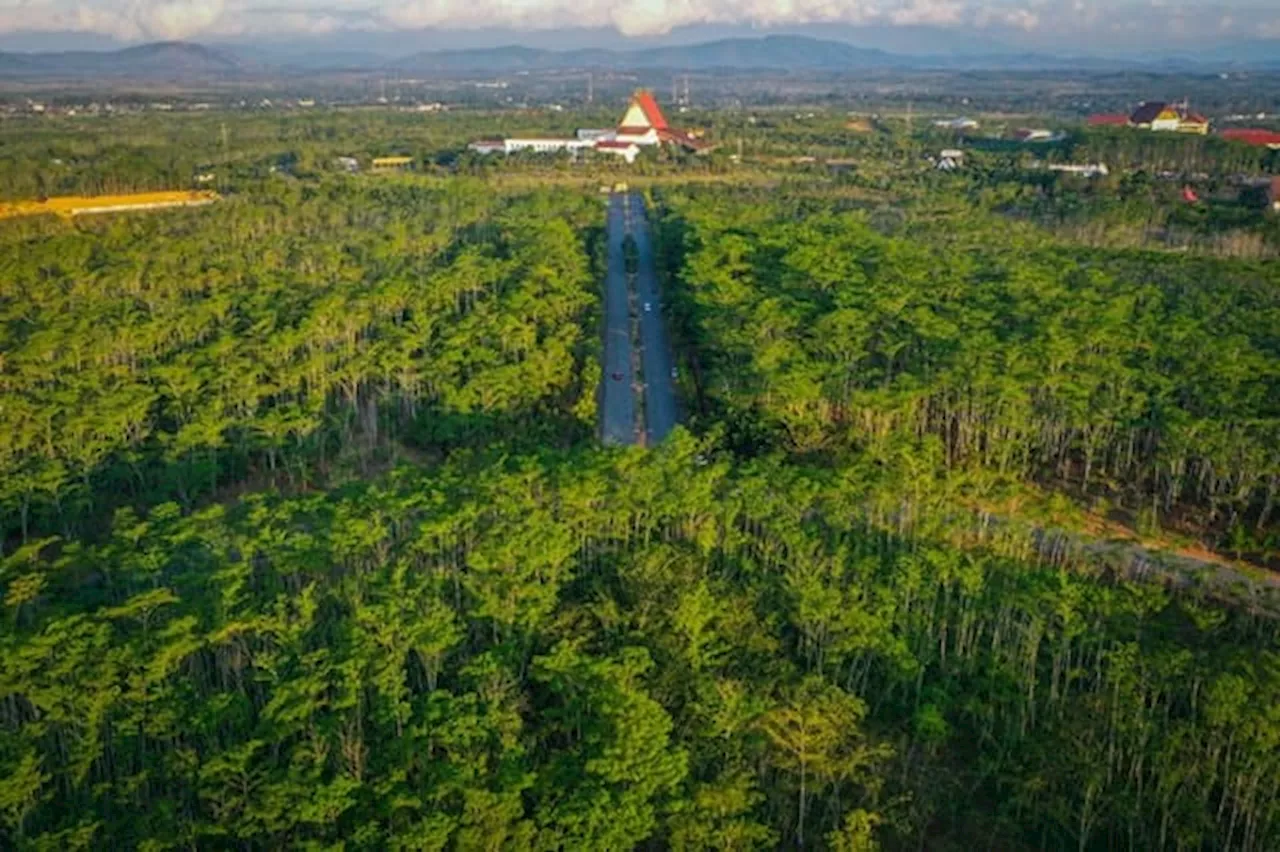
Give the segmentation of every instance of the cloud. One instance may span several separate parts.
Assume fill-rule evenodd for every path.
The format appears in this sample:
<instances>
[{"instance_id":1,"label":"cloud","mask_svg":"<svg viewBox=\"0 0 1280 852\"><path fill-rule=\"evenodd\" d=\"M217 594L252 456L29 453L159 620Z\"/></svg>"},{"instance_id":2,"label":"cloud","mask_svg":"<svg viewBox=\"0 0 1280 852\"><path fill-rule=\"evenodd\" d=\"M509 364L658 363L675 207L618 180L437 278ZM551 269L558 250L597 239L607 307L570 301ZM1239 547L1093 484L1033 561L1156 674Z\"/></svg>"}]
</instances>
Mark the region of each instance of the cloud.
<instances>
[{"instance_id":1,"label":"cloud","mask_svg":"<svg viewBox=\"0 0 1280 852\"><path fill-rule=\"evenodd\" d=\"M952 26L962 23L966 8L956 0L914 0L908 5L892 11L888 14L888 20L895 25L921 25Z\"/></svg>"},{"instance_id":2,"label":"cloud","mask_svg":"<svg viewBox=\"0 0 1280 852\"><path fill-rule=\"evenodd\" d=\"M561 27L610 27L627 36L662 35L680 27L698 24L750 24L766 27L790 24L831 22L856 23L877 19L880 15L880 3L861 0L476 0L462 4L441 3L437 0L408 0L383 12L384 20L397 27L443 27L474 28L500 26L513 29L545 29ZM923 3L933 3L939 0L912 0Z\"/></svg>"},{"instance_id":3,"label":"cloud","mask_svg":"<svg viewBox=\"0 0 1280 852\"><path fill-rule=\"evenodd\" d=\"M1280 36L1280 19L1268 0L404 0L395 3L388 0L0 0L0 33L23 31L74 31L108 35L124 41L317 34L349 30L437 30L611 28L626 36L658 36L689 25L780 27L808 24L928 26L983 30L1014 39L1027 39L1055 47L1069 41L1088 48L1094 38L1108 33L1141 32L1148 46L1157 46L1162 37L1218 32L1222 36Z\"/></svg>"}]
</instances>

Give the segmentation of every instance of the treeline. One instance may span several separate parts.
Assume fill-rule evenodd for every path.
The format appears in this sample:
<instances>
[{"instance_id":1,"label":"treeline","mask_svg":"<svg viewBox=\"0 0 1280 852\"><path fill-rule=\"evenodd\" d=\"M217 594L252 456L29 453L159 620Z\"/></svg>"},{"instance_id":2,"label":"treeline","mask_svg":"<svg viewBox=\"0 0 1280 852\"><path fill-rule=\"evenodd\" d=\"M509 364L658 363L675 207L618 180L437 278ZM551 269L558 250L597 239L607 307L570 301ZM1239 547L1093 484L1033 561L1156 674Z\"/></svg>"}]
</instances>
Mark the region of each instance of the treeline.
<instances>
[{"instance_id":1,"label":"treeline","mask_svg":"<svg viewBox=\"0 0 1280 852\"><path fill-rule=\"evenodd\" d=\"M871 451L905 438L917 443L927 463L1030 479L1114 500L1153 521L1192 513L1198 521L1264 541L1274 528L1280 484L1280 278L1273 264L1202 259L1152 253L1091 251L1048 242L1034 231L964 206L948 213L920 205L891 237L874 230L862 212L834 213L811 200L778 200L746 191L708 191L666 195L662 234L684 332L701 362L700 390L710 419L730 423L740 448L753 453L778 448L801 454Z\"/></svg>"},{"instance_id":2,"label":"treeline","mask_svg":"<svg viewBox=\"0 0 1280 852\"><path fill-rule=\"evenodd\" d=\"M1091 128L1077 133L1068 151L1079 162L1103 162L1114 168L1127 168L1189 172L1202 172L1217 176L1237 174L1280 173L1280 153L1264 147L1228 141L1215 135L1201 135L1146 131L1128 128L1108 129Z\"/></svg>"},{"instance_id":3,"label":"treeline","mask_svg":"<svg viewBox=\"0 0 1280 852\"><path fill-rule=\"evenodd\" d=\"M271 172L315 177L338 169L334 160L340 156L356 157L367 170L373 156L410 155L419 170L448 164L474 139L487 136L572 132L576 122L593 119L610 127L618 117L604 119L605 113L564 114L547 111L463 110L424 114L374 107L370 109L328 109L299 113L191 113L33 118L0 122L0 200L19 200L66 194L97 194L191 187L200 175L211 175L212 182L203 186L247 191Z\"/></svg>"},{"instance_id":4,"label":"treeline","mask_svg":"<svg viewBox=\"0 0 1280 852\"><path fill-rule=\"evenodd\" d=\"M61 223L9 223L0 236L0 536L16 540L50 532L91 533L94 519L123 500L144 504L172 499L189 508L224 484L269 480L307 482L336 457L407 447L423 451L508 441L565 446L593 435L598 368L593 317L598 309L592 255L599 240L600 204L585 196L544 192L497 196L481 184L458 181L443 189L407 182L338 181L306 185L275 182L201 210Z\"/></svg>"},{"instance_id":5,"label":"treeline","mask_svg":"<svg viewBox=\"0 0 1280 852\"><path fill-rule=\"evenodd\" d=\"M309 495L260 494L186 515L175 504L118 516L100 543L38 542L3 561L5 628L0 633L0 845L18 849L139 848L565 849L704 848L1186 848L1268 850L1280 844L1277 792L1280 670L1276 621L1143 584L1104 584L1066 566L1021 558L1025 543L959 552L926 526L900 536L896 513L867 513L916 492L912 512L928 518L938 490L933 472L911 465L812 471L775 460L736 465L681 432L650 454L585 451L459 461Z\"/></svg>"}]
</instances>

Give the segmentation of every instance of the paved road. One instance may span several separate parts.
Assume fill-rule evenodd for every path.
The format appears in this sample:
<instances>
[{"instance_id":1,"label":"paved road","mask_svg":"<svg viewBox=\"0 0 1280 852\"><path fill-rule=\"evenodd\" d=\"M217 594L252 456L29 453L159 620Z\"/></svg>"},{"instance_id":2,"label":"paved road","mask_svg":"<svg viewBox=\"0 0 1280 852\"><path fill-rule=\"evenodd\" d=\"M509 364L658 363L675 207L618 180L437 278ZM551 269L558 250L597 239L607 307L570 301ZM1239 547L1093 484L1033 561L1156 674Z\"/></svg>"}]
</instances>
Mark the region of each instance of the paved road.
<instances>
[{"instance_id":1,"label":"paved road","mask_svg":"<svg viewBox=\"0 0 1280 852\"><path fill-rule=\"evenodd\" d=\"M639 194L632 194L629 203L631 233L636 243L638 258L638 268L635 282L637 303L640 311L640 338L644 384L644 406L646 444L652 446L662 441L673 429L677 420L675 384L672 374L673 361L663 313L650 232L643 200Z\"/></svg>"},{"instance_id":2,"label":"paved road","mask_svg":"<svg viewBox=\"0 0 1280 852\"><path fill-rule=\"evenodd\" d=\"M605 286L605 332L603 392L601 402L602 439L605 444L628 445L636 443L634 381L628 292L623 243L626 232L625 196L615 193L610 196L607 223L607 268Z\"/></svg>"}]
</instances>

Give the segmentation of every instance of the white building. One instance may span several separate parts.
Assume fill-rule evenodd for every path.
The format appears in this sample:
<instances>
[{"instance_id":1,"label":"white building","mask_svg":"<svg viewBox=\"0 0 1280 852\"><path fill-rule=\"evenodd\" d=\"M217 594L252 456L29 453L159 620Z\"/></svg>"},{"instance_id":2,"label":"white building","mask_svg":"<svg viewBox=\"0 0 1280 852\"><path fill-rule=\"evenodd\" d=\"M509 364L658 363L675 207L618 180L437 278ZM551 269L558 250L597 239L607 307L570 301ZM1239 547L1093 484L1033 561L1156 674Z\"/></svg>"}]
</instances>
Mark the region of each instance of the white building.
<instances>
[{"instance_id":1,"label":"white building","mask_svg":"<svg viewBox=\"0 0 1280 852\"><path fill-rule=\"evenodd\" d=\"M1098 163L1096 164L1051 164L1048 166L1049 170L1062 173L1075 174L1087 177L1096 177L1109 175L1109 167L1104 163Z\"/></svg>"},{"instance_id":2,"label":"white building","mask_svg":"<svg viewBox=\"0 0 1280 852\"><path fill-rule=\"evenodd\" d=\"M557 138L529 137L527 138L509 138L504 140L504 153L510 154L522 151L531 151L539 153L572 152L592 148L596 143L591 140L584 140L573 138Z\"/></svg>"},{"instance_id":3,"label":"white building","mask_svg":"<svg viewBox=\"0 0 1280 852\"><path fill-rule=\"evenodd\" d=\"M934 166L941 171L953 171L963 166L965 154L963 150L957 149L943 149L939 154Z\"/></svg>"},{"instance_id":4,"label":"white building","mask_svg":"<svg viewBox=\"0 0 1280 852\"><path fill-rule=\"evenodd\" d=\"M958 117L960 118L936 120L933 126L943 129L959 131L978 129L980 125L977 121L966 117Z\"/></svg>"},{"instance_id":5,"label":"white building","mask_svg":"<svg viewBox=\"0 0 1280 852\"><path fill-rule=\"evenodd\" d=\"M604 153L622 157L629 164L634 163L640 152L640 146L634 142L615 140L598 140L594 146L594 150Z\"/></svg>"},{"instance_id":6,"label":"white building","mask_svg":"<svg viewBox=\"0 0 1280 852\"><path fill-rule=\"evenodd\" d=\"M575 153L584 150L594 150L621 157L631 164L638 155L640 148L670 143L695 152L706 150L709 146L685 132L670 127L651 93L641 90L634 95L616 130L596 129L578 129L573 138L552 138L538 137L478 140L469 144L467 149L480 154L502 153L509 154L521 151L533 151L542 153L565 152Z\"/></svg>"}]
</instances>

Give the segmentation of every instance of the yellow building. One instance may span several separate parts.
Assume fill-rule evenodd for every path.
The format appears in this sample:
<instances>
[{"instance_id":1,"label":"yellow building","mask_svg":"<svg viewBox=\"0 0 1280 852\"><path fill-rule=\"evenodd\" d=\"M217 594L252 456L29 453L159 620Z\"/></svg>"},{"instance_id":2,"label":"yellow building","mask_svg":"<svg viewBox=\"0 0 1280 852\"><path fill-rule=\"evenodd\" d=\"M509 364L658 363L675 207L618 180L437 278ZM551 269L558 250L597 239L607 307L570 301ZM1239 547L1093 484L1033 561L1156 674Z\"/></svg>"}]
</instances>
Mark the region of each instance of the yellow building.
<instances>
[{"instance_id":1,"label":"yellow building","mask_svg":"<svg viewBox=\"0 0 1280 852\"><path fill-rule=\"evenodd\" d=\"M1188 103L1145 102L1138 107L1130 117L1129 124L1133 126L1154 131L1177 132L1205 135L1209 132L1209 122L1207 118L1190 110Z\"/></svg>"},{"instance_id":2,"label":"yellow building","mask_svg":"<svg viewBox=\"0 0 1280 852\"><path fill-rule=\"evenodd\" d=\"M407 169L411 167L414 161L412 157L406 156L390 156L372 159L372 171L398 171Z\"/></svg>"}]
</instances>

